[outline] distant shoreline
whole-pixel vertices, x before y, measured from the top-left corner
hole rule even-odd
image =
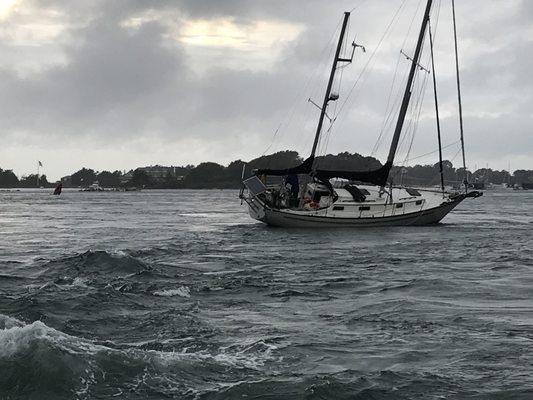
[[[297,152],[288,150],[260,157],[248,162],[237,160],[226,166],[211,162],[203,162],[196,166],[165,166],[157,165],[137,168],[129,171],[98,171],[88,168],[83,168],[70,175],[61,178],[62,188],[77,189],[90,188],[97,191],[101,188],[115,188],[119,190],[132,190],[136,188],[151,189],[239,189],[242,184],[242,176],[251,176],[256,169],[285,169],[299,165],[304,161]],[[443,160],[443,172],[445,186],[460,187],[466,176],[468,182],[482,186],[507,184],[513,186],[533,183],[533,170],[516,170],[512,174],[504,170],[499,171],[488,168],[481,168],[473,172],[454,167],[451,161]],[[439,163],[430,165],[394,166],[390,173],[390,177],[395,185],[418,187],[434,187],[440,184]],[[315,158],[314,165],[326,170],[347,171],[367,171],[382,167],[382,163],[374,157],[366,157],[356,153],[345,152],[334,155],[330,154]],[[34,188],[38,185],[47,188],[53,188],[56,184],[48,181],[45,175],[33,174],[19,178],[10,170],[0,169],[0,188]]]

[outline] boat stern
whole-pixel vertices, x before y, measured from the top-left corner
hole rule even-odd
[[[263,201],[260,200],[259,195],[266,192],[267,189],[263,182],[255,176],[244,180],[239,196],[241,203],[247,203],[248,209],[249,214],[252,218],[265,223],[266,215],[265,210],[266,206]]]

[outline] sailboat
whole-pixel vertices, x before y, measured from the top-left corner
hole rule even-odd
[[[255,169],[252,176],[246,179],[243,168],[243,186],[239,196],[247,205],[251,217],[272,226],[312,228],[323,227],[374,227],[437,224],[466,198],[476,198],[483,194],[478,191],[469,191],[467,182],[458,58],[454,0],[452,0],[459,113],[461,146],[463,155],[464,189],[458,192],[445,192],[436,85],[434,72],[433,43],[430,24],[430,18],[433,0],[427,0],[414,55],[408,58],[411,62],[406,85],[386,163],[379,168],[365,171],[327,170],[318,168],[316,164],[316,153],[329,103],[338,99],[338,95],[331,92],[336,72],[340,63],[351,63],[355,49],[359,47],[354,41],[351,58],[342,57],[341,52],[350,13],[345,11],[331,71],[310,156],[298,166],[284,169]],[[434,190],[396,186],[390,176],[412,94],[415,75],[421,67],[420,60],[427,31],[429,31],[438,137],[441,190]],[[267,177],[285,177],[283,184],[269,185],[265,184]],[[340,187],[333,187],[332,180],[343,183]]]

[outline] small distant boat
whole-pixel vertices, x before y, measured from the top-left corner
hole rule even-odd
[[[87,187],[80,190],[80,191],[85,192],[98,192],[105,191],[105,189],[104,188],[100,186],[98,181],[95,181],[94,183]]]
[[[53,194],[54,195],[60,195],[62,191],[62,183],[60,182],[59,181],[55,188]]]

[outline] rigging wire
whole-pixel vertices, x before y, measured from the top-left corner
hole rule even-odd
[[[386,37],[390,34],[391,29],[397,20],[407,1],[408,0],[403,0],[399,7],[396,10],[388,24],[385,31],[381,37],[377,45],[374,49],[370,57],[347,94],[346,99],[342,103],[336,112],[331,119],[331,123],[329,128],[327,132],[330,137],[338,117],[345,107],[353,92],[355,88],[365,75],[370,65],[373,65],[374,60],[377,53]],[[352,103],[354,100],[352,98]],[[329,137],[328,140],[329,143]]]
[[[417,125],[419,121],[425,93],[425,89],[427,84],[427,74],[424,74],[424,79],[418,79],[422,69],[421,68],[416,70],[416,74],[414,80],[414,86],[411,92],[416,95],[412,96],[416,99],[416,102],[410,102],[408,124],[400,140],[399,147],[399,152],[403,151],[404,143],[408,142],[413,143]],[[425,41],[422,45],[422,55],[424,49]],[[409,146],[408,153],[411,151]]]
[[[383,141],[387,138],[389,134],[395,119],[393,117],[397,116],[400,103],[402,98],[402,94],[401,87],[404,87],[406,83],[408,78],[407,74],[404,75],[396,93],[395,99],[392,105],[386,112],[382,126],[380,132],[371,152],[371,156],[374,156],[378,151]],[[394,74],[397,74],[397,70],[399,66],[399,62],[404,57],[399,54],[397,62],[397,68]]]
[[[433,35],[431,27],[431,20],[428,21],[429,27],[430,51],[431,57],[432,75],[434,99],[435,111],[436,124],[438,141],[439,151],[439,168],[441,187],[444,196],[445,189],[444,186],[444,179],[443,160],[442,153],[441,130],[440,117],[439,113],[438,96],[438,92],[437,85],[435,64],[434,59],[434,46]]]
[[[423,105],[423,101],[425,97],[426,90],[429,73],[425,73],[422,81],[415,79],[416,86],[415,91],[417,100],[414,107],[411,110],[410,123],[412,123],[412,130],[410,133],[410,143],[409,147],[407,151],[406,158],[409,156],[416,133]],[[425,43],[424,42],[422,51],[423,53]],[[420,73],[420,69],[417,74],[417,78]],[[426,58],[425,62],[427,65],[428,61]],[[407,138],[408,134],[403,137]],[[426,57],[429,58],[429,55]]]
[[[313,71],[307,74],[307,76],[304,87],[299,91],[297,93],[291,103],[292,105],[288,111],[287,111],[282,119],[282,121],[278,126],[273,135],[270,143],[262,154],[263,157],[274,145],[280,133],[284,128],[289,126],[293,120],[297,108],[300,103],[303,96],[308,90],[313,80],[315,80],[322,66],[326,64],[332,51],[331,43],[333,42],[342,22],[342,17],[338,22],[329,40],[320,53],[317,65]],[[329,54],[327,58],[323,57],[327,51]]]
[[[384,40],[388,35],[392,27],[396,21],[401,11],[406,4],[407,0],[403,0],[402,2],[394,14],[391,20],[387,26],[385,31],[378,43],[358,77],[348,92],[347,97],[341,105],[339,111],[339,115],[341,111],[342,112],[355,88],[360,81],[363,76],[368,68],[370,64],[373,60],[377,52],[381,46]]]
[[[414,118],[414,123],[413,130],[403,137],[405,138],[410,137],[410,141],[404,161],[400,165],[403,167],[405,167],[409,160],[409,156],[411,152],[415,137],[418,129],[423,100],[426,93],[425,89],[426,89],[428,78],[428,73],[424,79],[423,83],[420,87],[421,92],[417,93],[420,97],[417,101],[417,107],[419,102],[420,104],[418,111],[418,115],[412,115],[411,118]],[[437,28],[440,17],[441,4],[440,0],[439,1],[439,5],[437,9],[436,22],[434,29],[431,30],[434,31],[433,37],[436,37]],[[395,176],[399,173],[401,169],[396,172]],[[427,57],[428,59],[431,55],[431,52]],[[402,144],[404,141],[402,139]],[[439,150],[434,151],[438,152]],[[430,61],[428,60],[426,63]],[[435,152],[431,152],[431,154]]]
[[[404,161],[396,166],[400,167],[393,176],[394,180],[401,171],[406,163],[405,159],[409,157],[419,125],[420,117],[423,105],[423,101],[425,96],[428,78],[428,74],[424,74],[424,80],[415,79],[415,87],[412,89],[415,94],[416,101],[412,107],[410,107],[410,115],[407,128],[401,140],[399,147],[401,150],[408,143],[406,155]],[[416,76],[418,77],[420,73],[419,69]]]
[[[397,114],[396,110],[401,98],[401,89],[402,85],[400,85],[391,108],[389,109],[390,102],[395,85],[396,80],[400,63],[403,58],[404,57],[399,53],[397,60],[392,82],[388,97],[381,129],[378,137],[371,152],[371,156],[376,154],[382,142],[381,141],[385,132],[389,130],[392,123],[393,117]],[[402,50],[404,48],[414,25],[414,22],[421,6],[422,0],[419,0],[415,11],[409,25],[408,29],[401,46]],[[406,74],[400,83],[405,83],[407,79]]]
[[[439,177],[437,173],[436,175],[432,177],[429,181],[429,185],[433,185],[438,183],[438,181],[437,181]],[[453,163],[453,162],[457,157],[461,151],[461,149],[459,149],[455,154],[449,161]],[[454,180],[445,180],[445,182],[452,183],[462,183],[462,181]],[[422,178],[418,178],[410,177],[410,179],[418,180],[422,181],[424,179]]]
[[[360,0],[359,4],[358,4],[352,8],[349,12],[352,13],[357,9],[359,9],[364,3],[368,1],[369,0]]]
[[[410,162],[414,160],[420,159],[430,155],[432,155],[438,152],[438,149],[430,152],[425,153],[405,160],[406,162]],[[442,147],[443,150],[454,146],[461,142],[458,140]]]
[[[425,94],[425,89],[427,85],[427,76],[425,73],[423,81],[415,81],[417,85],[413,90],[415,94],[416,101],[412,107],[410,107],[410,115],[409,120],[406,131],[402,137],[399,147],[401,152],[405,145],[408,144],[406,159],[410,153],[419,124],[420,116],[422,109],[424,96]],[[405,166],[405,161],[398,165]]]
[[[439,5],[437,9],[437,14],[435,20],[435,25],[432,34],[434,39],[436,37],[437,29],[440,18],[441,2],[439,1]],[[414,130],[411,138],[411,142],[405,157],[404,162],[400,165],[405,166],[407,163],[407,161],[412,150],[412,147],[416,133]],[[427,73],[425,76],[425,81],[423,85],[424,91],[427,85],[428,75]],[[420,109],[417,117],[417,125],[420,119],[421,107]],[[429,62],[431,56],[431,53],[425,57],[427,57],[426,63],[430,63]],[[425,96],[425,91],[422,95]],[[430,25],[429,24],[431,30],[431,23]],[[422,99],[423,102],[423,96]]]
[[[324,135],[321,135],[319,144],[318,149],[318,154],[322,155],[326,155],[329,143],[331,137],[331,133],[334,122],[336,118],[331,119],[328,115],[329,122],[329,126]],[[336,82],[337,90],[337,94],[340,96],[345,67],[349,65],[349,63],[345,64],[337,67],[336,70],[340,70],[340,75]],[[341,53],[347,51],[348,47],[348,39],[350,31],[350,21],[349,19],[347,28],[347,32],[344,38],[343,49]],[[338,102],[334,101],[334,106],[332,111],[332,115],[336,115],[337,111]],[[353,61],[353,55],[352,58]]]
[[[282,125],[281,123],[280,123],[275,131],[270,144],[269,145],[264,151],[261,155],[261,157],[265,155],[270,149],[274,144],[274,143]]]
[[[419,95],[419,104],[417,104],[418,110],[416,114],[413,110],[413,120],[414,118],[413,128],[410,139],[409,144],[403,164],[405,167],[405,161],[410,155],[416,134],[417,134],[424,100],[428,81],[428,75],[426,74],[420,88],[421,93]]]
[[[318,75],[322,76],[323,71],[327,68],[329,69],[328,63],[331,59],[334,52],[334,46],[330,46],[330,44],[333,44],[340,28],[343,18],[341,18],[338,23],[336,28],[328,44],[329,49],[326,59],[325,57],[315,71],[317,76],[316,80],[318,81]],[[307,131],[311,126],[315,127],[315,120],[309,117],[311,111],[314,111],[314,107],[306,107],[303,115],[300,117],[300,123],[303,118],[304,131]],[[314,84],[314,89],[310,93],[309,99],[320,95],[319,91],[322,90],[322,83],[318,84],[318,82]],[[304,142],[303,148],[308,148],[310,143],[315,139],[310,135],[306,135]],[[325,52],[321,53],[324,54]]]

